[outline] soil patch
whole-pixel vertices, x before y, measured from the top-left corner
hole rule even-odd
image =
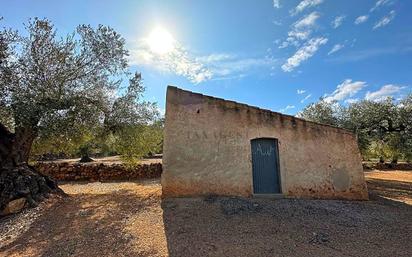
[[[367,177],[372,201],[297,200],[291,199],[251,199],[232,197],[220,197],[161,199],[161,186],[158,180],[109,183],[67,183],[60,186],[70,197],[52,197],[35,208],[0,220],[0,256],[180,256],[362,256],[410,256],[412,249],[410,233],[412,229],[412,206],[399,200],[397,196],[404,193],[410,198],[409,182],[400,173],[398,178],[390,180],[386,175],[368,173]]]
[[[375,170],[370,172],[365,172],[365,177],[367,181],[369,193],[371,198],[376,200],[376,198],[382,197],[386,199],[394,200],[402,202],[407,204],[412,205],[412,171],[400,171],[398,170],[386,171]]]

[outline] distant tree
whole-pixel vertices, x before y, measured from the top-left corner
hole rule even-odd
[[[342,106],[334,102],[326,102],[322,99],[316,103],[313,103],[304,108],[302,112],[298,114],[301,117],[313,121],[345,128],[354,132],[357,136],[360,149],[364,157],[371,155],[383,159],[391,159],[392,162],[396,162],[401,157],[410,160],[412,156],[412,94],[411,94],[396,103],[393,98],[388,98],[382,101],[371,101],[365,100],[350,104],[347,106]]]
[[[66,157],[78,157],[80,154],[80,149],[85,145],[89,145],[95,138],[96,128],[89,128],[85,127],[84,129],[70,130],[63,130],[59,133],[55,132],[51,133],[39,133],[39,136],[34,140],[33,145],[31,151],[30,158],[34,160],[45,158],[49,158],[52,160],[57,157],[63,158]]]
[[[39,174],[27,164],[33,142],[37,137],[50,138],[50,135],[62,135],[59,140],[65,140],[64,136],[74,135],[78,131],[91,131],[95,133],[106,133],[125,125],[151,123],[157,112],[154,104],[142,101],[140,97],[143,92],[140,74],[135,74],[126,89],[121,88],[121,77],[128,75],[127,54],[124,39],[110,27],[100,25],[96,28],[86,25],[77,26],[76,31],[64,37],[58,37],[50,20],[37,18],[29,21],[26,27],[27,35],[21,35],[10,29],[0,30],[0,192],[0,210],[4,208],[9,201],[24,196],[32,206],[51,190],[56,189],[55,183],[48,178]]]
[[[403,129],[399,131],[400,139],[399,147],[406,160],[410,162],[412,161],[412,93],[405,97],[401,100],[398,106],[398,110],[399,120],[398,119],[399,127]]]
[[[119,153],[126,164],[131,165],[136,164],[139,159],[144,156],[148,154],[155,154],[161,152],[162,145],[163,123],[159,121],[155,123],[150,125],[130,126],[125,127],[120,131],[116,134],[116,141],[114,146],[117,153]]]
[[[371,150],[370,146],[372,142],[376,142],[372,145],[378,147],[373,151],[380,156],[385,157],[384,152],[388,153],[389,149],[389,144],[388,144],[390,137],[392,142],[397,141],[393,136],[389,136],[394,132],[400,130],[403,125],[398,123],[398,110],[392,99],[389,98],[384,101],[377,102],[364,100],[350,105],[346,108],[347,118],[343,126],[357,133],[359,143],[361,150],[365,155],[367,151]]]
[[[297,114],[297,116],[308,120],[320,123],[336,126],[340,126],[340,107],[336,101],[332,101],[330,102],[325,100],[321,98],[318,102],[312,103],[305,107],[302,111]]]

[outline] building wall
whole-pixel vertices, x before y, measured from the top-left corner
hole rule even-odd
[[[251,152],[251,140],[255,138],[268,137],[278,139],[282,195],[289,197],[358,199],[367,199],[368,197],[360,156],[355,135],[348,131],[330,126],[310,122],[290,116],[237,103],[190,92],[169,86],[167,92],[162,181],[164,197],[207,195],[209,194],[251,196],[253,191]]]

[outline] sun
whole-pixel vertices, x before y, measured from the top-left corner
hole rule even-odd
[[[152,31],[147,39],[148,46],[149,46],[151,51],[157,54],[163,55],[168,53],[172,51],[175,45],[175,41],[171,34],[166,30],[160,27],[156,28]]]

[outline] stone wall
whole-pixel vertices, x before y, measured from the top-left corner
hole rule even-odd
[[[412,170],[412,163],[371,163],[366,162],[364,163],[363,164],[363,168],[366,169],[371,170],[369,169],[386,170]]]
[[[251,151],[251,140],[257,138],[277,138],[279,146],[280,176],[282,194],[287,197],[358,199],[367,199],[368,195],[362,167],[361,158],[355,135],[349,131],[326,125],[310,122],[295,117],[253,107],[247,105],[190,92],[173,87],[168,87],[167,94],[164,138],[162,183],[164,197],[189,196],[215,194],[249,196],[253,194]]]
[[[160,163],[140,164],[133,168],[127,168],[121,164],[88,163],[87,164],[79,163],[57,162],[39,162],[33,166],[41,173],[60,181],[100,181],[123,180],[130,180],[152,178],[160,178],[162,171],[162,164]]]

